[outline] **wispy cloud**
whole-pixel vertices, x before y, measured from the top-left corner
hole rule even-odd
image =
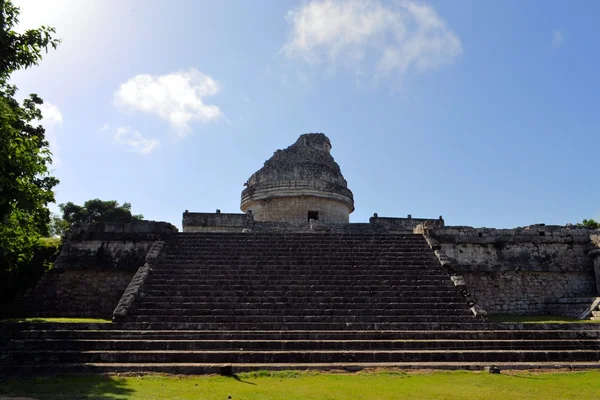
[[[116,142],[124,146],[127,151],[134,152],[146,155],[151,153],[156,148],[160,145],[158,139],[150,139],[145,137],[138,131],[128,126],[121,126],[116,128],[115,128],[113,136]]]
[[[53,155],[52,158],[54,166],[60,166],[61,162],[59,155],[60,148],[57,135],[56,128],[61,125],[63,121],[63,117],[59,107],[49,102],[45,101],[42,105],[39,106],[42,116],[41,124],[45,129],[45,136],[49,143],[50,149]]]
[[[299,8],[289,11],[286,19],[291,27],[288,39],[281,51],[289,59],[299,60],[310,66],[323,66],[333,73],[339,67],[360,75],[366,74],[376,79],[392,77],[399,78],[411,70],[422,71],[450,63],[463,53],[461,42],[455,33],[447,27],[445,23],[431,6],[411,1],[401,1],[394,3],[383,3],[378,0],[313,0]]]
[[[116,106],[154,114],[168,121],[180,136],[185,136],[190,130],[189,124],[195,121],[205,123],[218,120],[223,117],[223,113],[218,106],[205,104],[204,97],[216,95],[220,90],[220,85],[212,78],[195,69],[191,69],[164,75],[150,75],[144,74],[136,76],[121,85],[114,95]]]
[[[554,48],[558,48],[559,47],[563,44],[564,40],[564,34],[560,31],[556,30],[552,32],[552,45]]]

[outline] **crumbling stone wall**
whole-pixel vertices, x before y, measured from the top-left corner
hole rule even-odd
[[[30,295],[25,298],[26,316],[69,317],[89,317],[109,319],[112,315],[113,310],[136,271],[129,269],[114,270],[106,269],[57,269],[47,272]]]
[[[277,150],[271,158],[265,162],[263,167],[249,178],[242,193],[240,207],[243,212],[251,212],[254,216],[255,221],[270,221],[303,222],[308,220],[308,211],[319,212],[318,219],[323,222],[344,223],[349,222],[349,214],[354,211],[353,194],[348,188],[339,166],[330,154],[331,144],[328,138],[322,133],[302,134],[294,144],[283,150]]]
[[[599,278],[594,270],[592,253],[595,247],[591,237],[593,231],[571,227],[545,226],[541,225],[514,229],[497,229],[462,227],[452,227],[436,228],[429,233],[439,241],[443,251],[454,263],[456,271],[462,275],[482,306],[492,313],[529,314],[548,314],[557,313],[577,316],[588,306],[599,293],[597,285]]]
[[[209,213],[199,213],[184,211],[182,221],[183,232],[241,232],[245,229],[256,232],[292,233],[312,232],[309,222],[305,219],[296,222],[290,221],[256,221],[253,214]],[[368,223],[354,223],[325,221],[319,220],[319,224],[325,225],[331,233],[366,234],[389,233],[396,234],[410,234],[418,224],[432,219],[414,218],[410,215],[406,218],[398,218],[380,217],[375,214]],[[443,226],[444,221],[441,217],[435,220],[435,226]]]
[[[156,240],[167,240],[178,229],[169,223],[149,221],[137,221],[129,224],[101,223],[74,226],[52,270],[46,273],[33,290],[25,296],[23,303],[23,312],[30,316],[75,317],[96,317],[111,318],[114,309],[138,268],[143,265],[148,251]]]
[[[183,215],[182,224],[183,232],[214,232],[218,233],[227,232],[240,232],[245,228],[251,228],[253,223],[253,215],[236,213],[199,213],[186,211]]]

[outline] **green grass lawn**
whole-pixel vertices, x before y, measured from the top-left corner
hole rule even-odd
[[[600,321],[596,320],[582,320],[575,318],[563,316],[551,315],[507,315],[504,314],[500,315],[490,315],[487,319],[491,322],[500,322],[523,323],[600,323]]]
[[[276,373],[263,372],[240,374],[235,378],[218,376],[187,377],[183,376],[141,376],[137,377],[103,376],[52,377],[5,380],[0,379],[0,399],[4,396],[20,396],[40,399],[217,399],[221,400],[282,399],[290,400],[297,399],[380,399],[462,399],[466,400],[487,399],[533,400],[561,399],[596,400],[600,398],[600,371],[549,373],[514,372],[495,375],[483,372],[415,372],[407,373],[390,371],[386,372],[365,372],[350,374],[280,372]]]
[[[112,321],[104,319],[92,318],[68,318],[56,317],[52,318],[42,317],[32,317],[28,318],[13,318],[0,320],[0,323],[11,322],[36,323],[112,323]]]

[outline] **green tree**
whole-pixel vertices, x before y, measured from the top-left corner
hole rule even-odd
[[[64,237],[68,230],[70,226],[69,222],[65,220],[59,214],[52,213],[50,217],[49,232],[50,237]]]
[[[600,229],[600,223],[595,221],[594,219],[584,219],[578,226],[590,229]]]
[[[134,220],[142,220],[144,215],[133,215],[131,212],[131,204],[126,202],[121,205],[116,201],[112,200],[108,201],[104,201],[99,199],[93,199],[85,202],[83,206],[77,205],[71,202],[58,205],[63,213],[62,219],[70,225],[74,223],[109,222],[117,222],[128,223]]]
[[[42,50],[57,46],[59,41],[52,38],[53,28],[45,27],[29,30],[22,34],[17,33],[13,29],[18,22],[19,9],[7,0],[0,0],[0,272],[12,270],[21,262],[28,262],[40,236],[47,234],[49,218],[48,203],[54,201],[53,189],[59,181],[50,175],[48,169],[51,162],[51,155],[45,136],[44,128],[35,122],[43,118],[38,107],[44,102],[36,95],[32,94],[20,104],[15,98],[17,87],[8,83],[11,75],[14,71],[27,68],[39,63],[42,56]]]

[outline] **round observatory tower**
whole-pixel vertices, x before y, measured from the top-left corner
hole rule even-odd
[[[322,133],[302,134],[294,144],[283,150],[277,150],[271,158],[265,162],[264,166],[250,177],[242,193],[241,202],[241,211],[252,213],[256,221],[308,222],[311,218],[326,223],[349,223],[349,214],[354,211],[353,194],[349,189],[338,165],[330,154],[331,141]]]

